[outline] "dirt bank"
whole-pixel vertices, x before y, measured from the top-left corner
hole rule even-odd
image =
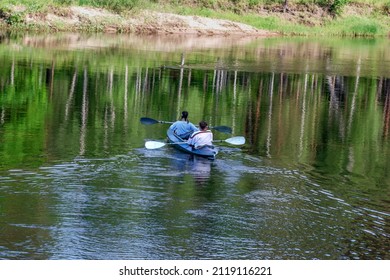
[[[15,29],[23,31],[32,30],[53,32],[60,31],[84,31],[114,33],[173,34],[217,35],[264,36],[274,36],[278,33],[264,30],[260,30],[246,24],[227,20],[209,18],[197,16],[184,16],[165,12],[145,10],[141,11],[125,11],[119,14],[98,8],[74,6],[68,7],[54,7],[49,5],[39,11],[31,12],[31,8],[27,8],[21,5],[7,7],[6,11],[0,8],[0,29]],[[352,3],[344,7],[342,13],[336,16],[326,7],[313,4],[289,4],[288,9],[284,10],[282,4],[273,4],[261,6],[252,9],[238,11],[243,15],[250,15],[246,20],[255,23],[258,17],[259,21],[265,19],[275,23],[274,28],[285,34],[308,34],[312,31],[322,35],[322,29],[330,34],[357,36],[385,35],[390,25],[389,16],[390,12],[382,7],[369,4]],[[339,28],[332,27],[332,22]],[[194,5],[194,10],[199,7]],[[327,26],[331,27],[327,31]]]
[[[13,6],[12,11],[13,17],[7,18],[7,14],[2,16],[3,26],[9,25],[11,20],[17,21],[18,25],[31,30],[64,31],[97,31],[113,33],[122,32],[128,33],[171,34],[178,34],[223,35],[269,36],[276,35],[276,33],[263,30],[259,30],[251,26],[240,23],[227,20],[213,19],[196,16],[185,16],[173,14],[150,11],[144,11],[125,16],[116,14],[103,9],[73,6],[64,8],[50,9],[44,13],[26,13],[24,6]],[[12,25],[19,26],[16,24],[11,21]]]

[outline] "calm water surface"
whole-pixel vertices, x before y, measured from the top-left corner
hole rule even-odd
[[[0,36],[0,259],[390,259],[390,240],[390,52],[387,40],[263,39],[203,37],[156,37],[62,34],[57,36],[26,35]],[[169,146],[150,151],[143,147],[146,140],[164,140],[168,124],[142,125],[139,120],[143,116],[168,121],[175,121],[182,110],[188,110],[193,123],[205,118],[212,126],[225,125],[232,127],[234,136],[244,135],[247,143],[239,147],[222,143],[216,160],[212,161],[183,154]],[[225,139],[232,136],[214,130],[214,139]]]

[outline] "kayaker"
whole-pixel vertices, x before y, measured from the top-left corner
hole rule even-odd
[[[174,131],[174,133],[180,137],[181,138],[187,140],[191,134],[192,134],[197,131],[199,131],[199,129],[188,120],[188,112],[184,110],[181,114],[181,119],[173,123],[170,127],[170,129]]]
[[[208,131],[208,126],[207,122],[203,121],[202,120],[199,124],[199,126],[200,130],[193,133],[188,140],[187,143],[191,146],[196,149],[199,149],[205,146],[213,146],[212,142],[213,140],[213,134],[209,129]]]

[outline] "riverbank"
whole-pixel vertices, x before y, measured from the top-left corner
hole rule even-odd
[[[233,35],[266,36],[277,35],[276,32],[258,29],[249,25],[229,20],[219,19],[215,19],[199,16],[187,16],[170,13],[147,10],[138,11],[130,14],[121,14],[99,8],[75,6],[48,9],[43,13],[29,13],[24,6],[13,6],[8,16],[4,16],[2,26],[5,28],[16,30],[20,29],[24,30],[45,31],[87,31],[113,33],[131,33],[154,34],[188,34],[211,35]]]
[[[129,10],[115,11],[101,8],[81,6],[48,6],[35,9],[21,5],[10,5],[5,8],[0,8],[0,29],[4,30],[53,32],[62,31],[82,31],[116,33],[169,34],[229,35],[252,36],[297,35],[310,35],[347,36],[351,37],[362,36],[370,37],[381,36],[390,36],[390,11],[367,4],[350,4],[346,6],[336,15],[326,7],[307,4],[290,4],[286,10],[281,4],[263,6],[259,8],[235,12],[201,8],[188,6],[179,8],[175,8],[171,6],[158,7],[138,8]]]

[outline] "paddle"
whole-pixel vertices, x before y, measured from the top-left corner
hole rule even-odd
[[[166,145],[174,145],[181,144],[185,144],[188,142],[183,142],[167,143],[156,141],[149,141],[145,142],[145,147],[148,149],[157,149],[162,147]],[[225,142],[234,145],[241,145],[245,144],[245,138],[242,136],[237,136],[235,137],[230,138],[223,140],[215,140],[212,142]]]
[[[142,117],[140,120],[142,124],[146,125],[150,125],[160,123],[173,124],[173,122],[165,121],[156,120],[151,118],[146,117]]]
[[[142,117],[140,120],[141,123],[145,125],[150,125],[159,123],[168,124],[172,124],[175,122],[164,121],[152,119],[153,118]],[[217,126],[213,127],[209,127],[210,129],[214,129],[220,132],[230,134],[232,133],[232,129],[230,127],[226,126]]]

